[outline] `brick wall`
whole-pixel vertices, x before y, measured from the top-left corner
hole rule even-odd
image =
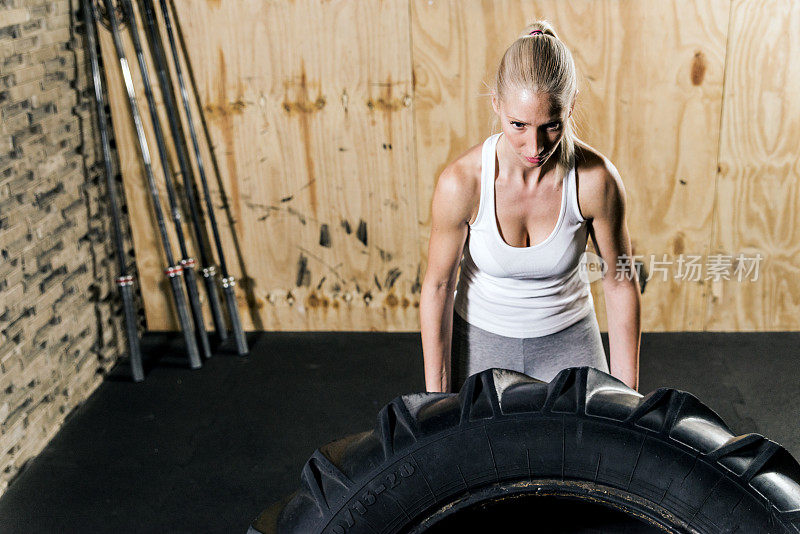
[[[0,0],[0,237],[0,495],[25,464],[39,452],[60,427],[68,414],[98,386],[106,372],[126,350],[121,304],[113,280],[117,272],[103,166],[78,0]],[[132,246],[126,252],[133,265]],[[125,220],[126,238],[130,232]]]

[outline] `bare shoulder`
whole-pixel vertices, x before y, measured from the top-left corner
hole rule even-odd
[[[576,173],[578,184],[578,199],[581,212],[586,219],[593,219],[599,216],[609,216],[620,210],[624,210],[625,194],[624,185],[617,169],[609,159],[597,150],[580,140],[576,140],[575,146],[576,156]]]
[[[445,167],[438,179],[434,196],[434,209],[446,209],[454,212],[453,217],[463,218],[464,222],[472,221],[477,212],[480,194],[481,152],[483,143],[479,143],[466,150]]]

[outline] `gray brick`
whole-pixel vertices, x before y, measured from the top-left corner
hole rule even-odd
[[[40,450],[72,409],[99,384],[98,368],[108,368],[125,348],[121,327],[121,313],[113,279],[115,272],[102,163],[82,35],[71,36],[74,15],[80,4],[75,0],[13,0],[0,7],[0,177],[0,289],[4,297],[0,309],[0,388],[4,393],[0,406],[0,431],[4,450],[0,450],[0,495],[23,463]],[[92,285],[103,299],[92,299],[87,289]],[[130,233],[125,221],[124,235]]]
[[[10,56],[14,55],[15,45],[14,40],[8,39],[0,40],[0,60]]]
[[[42,45],[46,45],[56,43],[62,44],[68,42],[70,38],[70,31],[68,27],[47,31],[39,34],[39,43]]]
[[[22,37],[14,40],[14,54],[23,54],[30,51],[39,45],[39,35],[32,35],[27,37]]]
[[[30,106],[28,100],[21,100],[5,105],[2,109],[2,117],[3,121],[8,120],[20,114],[24,114]]]
[[[12,135],[20,130],[29,126],[30,122],[28,115],[23,108],[15,114],[8,116],[3,112],[0,112],[2,116],[2,131],[7,135]]]
[[[35,50],[30,53],[30,64],[33,65],[43,63],[43,62],[58,56],[60,52],[60,47],[56,44],[50,44],[44,45],[36,50]]]
[[[26,56],[21,56],[21,60],[12,68],[4,69],[2,73],[3,85],[8,88],[31,81],[40,80],[44,73],[44,67],[41,62],[32,56],[39,51],[35,51]],[[5,60],[11,59],[10,57]]]
[[[3,10],[2,19],[0,19],[0,26],[5,27],[16,25],[26,22],[30,19],[30,14],[28,8],[20,7],[15,9]]]
[[[2,71],[7,72],[11,72],[19,68],[29,64],[25,55],[16,52],[16,42],[15,45],[15,49],[13,53],[2,59]]]
[[[67,28],[67,30],[70,26],[70,15],[67,13],[63,14],[53,15],[46,19],[46,23],[47,29],[54,30],[52,29]]]

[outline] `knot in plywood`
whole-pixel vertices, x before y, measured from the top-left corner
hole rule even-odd
[[[375,99],[371,98],[367,101],[367,106],[371,112],[376,109],[386,111],[396,111],[411,105],[411,96],[405,93],[402,97],[396,98],[379,98]]]
[[[294,101],[284,100],[282,105],[284,110],[288,113],[296,112],[305,113],[313,113],[324,108],[326,104],[326,100],[324,96],[318,96],[317,99],[312,102],[305,99]]]

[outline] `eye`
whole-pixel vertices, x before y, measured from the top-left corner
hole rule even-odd
[[[561,129],[561,123],[557,122],[555,123],[551,123],[548,127],[547,129],[550,131],[557,131]]]
[[[516,121],[511,121],[510,124],[516,128],[520,129],[518,128],[524,127],[524,123],[523,123]]]

